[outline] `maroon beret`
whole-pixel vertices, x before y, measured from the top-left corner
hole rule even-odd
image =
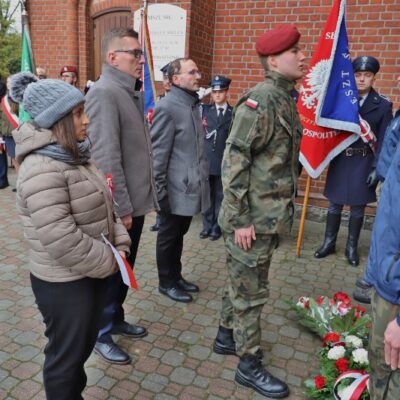
[[[282,25],[266,32],[257,39],[256,44],[256,49],[257,53],[261,56],[265,56],[277,54],[281,53],[290,48],[298,42],[300,38],[301,34],[294,25]]]
[[[77,76],[78,74],[78,69],[74,66],[66,65],[62,67],[60,71],[60,77],[63,73],[68,72],[72,72],[76,74]]]

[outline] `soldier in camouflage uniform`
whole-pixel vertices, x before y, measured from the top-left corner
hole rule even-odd
[[[295,26],[282,26],[266,33],[257,40],[256,49],[265,70],[265,80],[249,90],[239,101],[234,111],[233,120],[223,159],[222,174],[224,197],[219,218],[219,223],[223,232],[227,254],[228,280],[222,300],[221,322],[214,345],[214,352],[221,354],[236,354],[241,357],[235,378],[236,382],[249,387],[266,396],[273,398],[286,397],[289,393],[287,385],[270,374],[262,365],[260,315],[268,297],[268,273],[272,254],[278,243],[278,233],[291,227],[293,215],[293,203],[298,175],[298,153],[302,128],[291,93],[296,80],[302,78],[304,57],[298,46],[300,35]]]

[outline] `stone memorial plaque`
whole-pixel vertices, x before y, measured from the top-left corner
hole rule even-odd
[[[148,6],[148,23],[151,41],[153,58],[155,81],[162,81],[162,74],[160,70],[164,65],[173,60],[185,56],[186,31],[187,19],[186,21],[187,11],[179,7],[168,4],[153,4]],[[141,8],[134,13],[134,29],[140,33],[141,17]]]

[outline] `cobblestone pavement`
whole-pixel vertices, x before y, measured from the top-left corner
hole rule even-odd
[[[130,293],[125,304],[128,321],[142,324],[148,328],[149,336],[137,341],[121,337],[114,337],[117,343],[134,357],[132,364],[127,366],[108,365],[93,354],[87,362],[88,385],[84,394],[85,399],[191,399],[261,399],[265,398],[250,390],[236,385],[233,380],[237,362],[235,356],[221,356],[211,352],[212,343],[217,331],[221,294],[226,278],[223,241],[199,240],[198,235],[201,227],[199,218],[195,219],[185,240],[183,260],[185,277],[199,284],[201,291],[191,304],[176,303],[159,294],[157,288],[158,283],[155,262],[155,234],[149,231],[149,227],[154,221],[154,214],[147,217],[137,259],[136,270],[140,291]],[[301,258],[294,257],[294,250],[298,221],[295,221],[293,236],[283,238],[274,256],[270,274],[271,294],[262,316],[262,344],[266,354],[265,363],[272,372],[289,383],[291,390],[290,400],[304,399],[302,381],[318,367],[314,354],[321,341],[297,324],[285,301],[303,295],[333,294],[337,289],[351,293],[355,279],[361,274],[362,267],[354,268],[347,265],[343,253],[346,231],[342,229],[338,242],[339,253],[324,260],[317,260],[311,255],[322,239],[325,226],[307,221]],[[0,191],[0,399],[44,399],[41,371],[45,341],[43,323],[35,304],[29,281],[27,252],[14,206],[15,194],[8,188]],[[362,233],[361,257],[364,264],[368,249],[369,231]]]

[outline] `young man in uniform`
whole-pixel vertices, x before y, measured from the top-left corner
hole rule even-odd
[[[214,345],[214,352],[221,354],[237,354],[240,358],[234,381],[271,398],[282,398],[288,396],[289,390],[286,384],[273,376],[262,366],[261,333],[260,320],[262,309],[268,298],[268,273],[273,252],[277,245],[279,233],[286,228],[290,228],[293,217],[293,207],[298,175],[298,153],[302,129],[296,107],[291,95],[295,82],[303,76],[305,57],[299,47],[300,34],[295,26],[285,25],[264,33],[256,42],[256,49],[265,70],[265,80],[249,90],[238,102],[234,112],[232,125],[226,145],[222,167],[222,177],[224,197],[219,217],[219,222],[223,232],[227,254],[228,280],[222,300],[220,327]]]
[[[202,107],[202,116],[206,137],[207,154],[209,169],[210,196],[211,204],[210,208],[203,214],[203,229],[200,234],[200,238],[204,239],[208,237],[213,241],[218,240],[221,236],[221,230],[218,224],[218,216],[223,196],[221,176],[221,167],[223,154],[225,147],[225,143],[227,139],[232,118],[232,108],[227,102],[228,91],[231,79],[217,74],[210,83],[212,91],[211,96],[213,103],[208,105],[204,104]]]

